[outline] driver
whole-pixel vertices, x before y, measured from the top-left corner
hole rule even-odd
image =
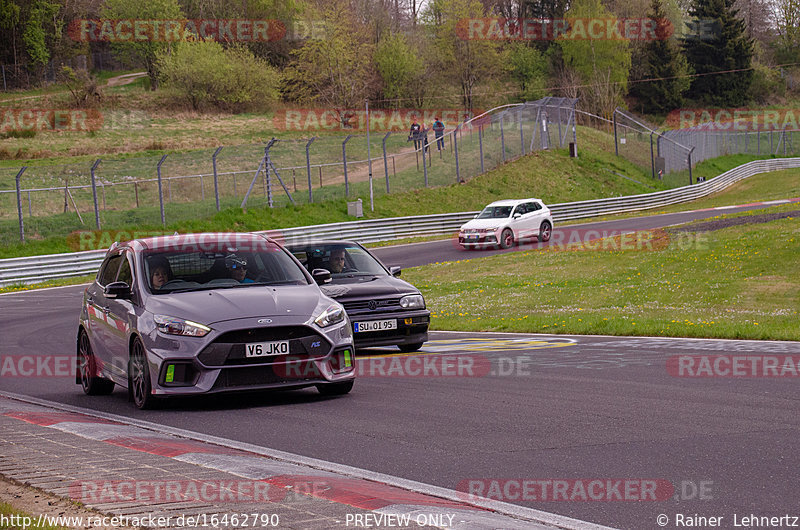
[[[341,273],[345,268],[346,259],[345,258],[345,248],[338,248],[331,251],[329,260],[330,266],[330,272],[335,273]]]
[[[164,258],[159,256],[159,257],[150,258],[149,263],[151,274],[151,285],[153,289],[159,289],[166,283],[172,279],[171,270],[168,261]]]

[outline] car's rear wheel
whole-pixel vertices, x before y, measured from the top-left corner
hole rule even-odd
[[[92,350],[87,333],[83,330],[80,331],[78,342],[78,366],[80,381],[84,392],[88,395],[109,395],[113,390],[115,385],[113,381],[97,377],[97,362]]]
[[[505,249],[510,248],[514,243],[514,236],[512,230],[507,228],[502,231],[500,241],[500,246]]]
[[[141,340],[135,339],[131,349],[128,374],[130,394],[135,406],[139,409],[145,409],[154,408],[157,399],[151,393],[152,389],[148,364],[144,347]]]
[[[403,352],[411,352],[419,350],[422,347],[423,343],[419,342],[420,343],[402,344],[398,345],[399,349]]]
[[[538,236],[538,240],[541,242],[545,242],[550,240],[552,233],[552,225],[547,221],[545,221],[541,224]]]
[[[323,395],[328,396],[344,395],[348,393],[353,389],[354,381],[350,380],[350,381],[339,383],[329,383],[316,385],[318,392]]]

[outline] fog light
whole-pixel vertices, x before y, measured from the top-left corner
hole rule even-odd
[[[166,383],[172,383],[174,380],[175,365],[174,364],[170,364],[167,369],[165,380]]]

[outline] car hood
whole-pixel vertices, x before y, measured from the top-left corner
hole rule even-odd
[[[256,317],[283,316],[310,317],[319,304],[322,294],[316,285],[300,286],[255,286],[190,292],[151,296],[147,303],[147,310],[155,314],[160,314],[190,320],[209,325],[220,321]]]
[[[320,286],[322,292],[340,302],[352,299],[370,299],[419,293],[419,291],[409,283],[395,277],[386,275],[387,276],[356,276],[352,278],[345,277],[333,279],[331,283]]]
[[[470,229],[489,228],[498,227],[503,225],[508,222],[509,218],[495,218],[493,219],[475,219],[471,220],[462,226],[461,229]]]

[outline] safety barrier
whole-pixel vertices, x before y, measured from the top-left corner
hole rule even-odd
[[[800,168],[800,158],[755,160],[734,168],[708,181],[669,190],[638,195],[591,200],[550,205],[556,225],[560,222],[657,208],[698,199],[720,191],[743,179],[757,174],[785,169]],[[357,221],[272,230],[260,232],[286,243],[306,239],[352,239],[364,243],[371,243],[412,237],[453,233],[464,223],[475,216],[477,212],[453,213]],[[26,284],[61,278],[85,275],[96,271],[106,251],[100,250],[0,260],[0,287],[15,284]]]

